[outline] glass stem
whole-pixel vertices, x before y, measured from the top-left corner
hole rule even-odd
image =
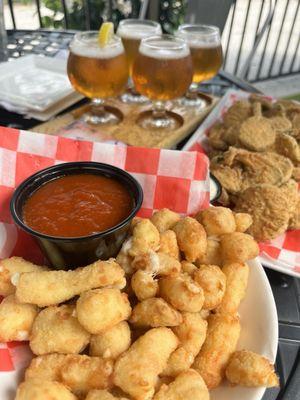
[[[91,110],[93,115],[101,117],[105,114],[104,101],[103,99],[97,98],[93,98],[91,101]]]
[[[139,95],[139,94],[136,90],[134,84],[134,83],[131,77],[130,76],[128,83],[128,88],[129,92],[133,95]]]
[[[153,101],[153,105],[152,110],[154,120],[155,119],[165,118],[166,116],[166,111],[165,102],[161,101]]]
[[[188,92],[186,93],[186,97],[189,99],[196,99],[198,96],[198,87],[197,83],[192,83],[189,88]]]

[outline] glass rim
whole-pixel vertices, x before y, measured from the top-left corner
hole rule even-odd
[[[164,49],[172,51],[181,50],[185,48],[189,49],[187,42],[183,39],[177,36],[172,35],[168,34],[163,34],[159,35],[153,35],[142,39],[141,42],[140,46],[146,46],[149,48],[156,49],[158,50],[163,48]],[[178,43],[178,46],[166,47],[165,48],[153,43],[150,42],[155,41],[168,42],[166,41]]]
[[[118,27],[124,25],[132,23],[134,24],[147,25],[155,27],[160,27],[161,25],[156,21],[148,19],[134,19],[128,18],[120,21]]]
[[[219,36],[220,38],[220,30],[217,26],[213,25],[205,24],[181,24],[178,28],[177,32],[184,33],[188,34],[186,35],[197,36],[201,35],[206,38],[210,37]],[[197,29],[198,28],[202,28],[207,31],[205,31],[201,32],[184,30],[187,28],[193,28]]]
[[[100,49],[102,48],[98,43],[98,39],[99,31],[85,31],[81,32],[77,32],[74,36],[70,44],[72,46],[72,42],[76,41],[81,44],[86,45]],[[103,47],[104,48],[111,47],[119,46],[123,44],[122,43],[121,38],[114,33],[110,42],[109,41],[105,47]],[[96,40],[93,42],[87,40],[88,37],[92,37],[93,39],[93,35]]]

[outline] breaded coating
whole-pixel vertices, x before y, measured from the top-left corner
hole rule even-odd
[[[283,132],[292,129],[292,125],[291,121],[287,118],[282,116],[275,116],[269,119],[273,128],[274,129],[279,133],[279,132]]]
[[[222,270],[226,277],[226,288],[224,296],[221,303],[217,309],[217,312],[233,314],[237,313],[239,305],[246,295],[246,291],[248,282],[249,272],[249,266],[245,263],[230,263],[223,266]]]
[[[229,145],[231,146],[236,145],[238,144],[238,140],[240,132],[238,126],[230,126],[224,130],[222,137],[225,142]]]
[[[151,329],[133,343],[129,349],[119,357],[115,364],[114,371],[114,384],[121,388],[125,392],[129,394],[134,400],[147,400],[152,398],[155,390],[155,386],[158,376],[163,370],[171,353],[175,350],[178,344],[178,340],[173,332],[169,328],[160,327],[162,328]]]
[[[251,215],[247,213],[234,213],[234,216],[236,224],[236,231],[239,232],[246,232],[248,228],[252,225],[253,221],[253,219]]]
[[[26,369],[25,374],[25,380],[34,379],[39,379],[49,381],[60,381],[60,374],[63,368],[64,363],[68,356],[68,355],[53,353],[55,354],[50,354],[36,357],[32,359],[30,364],[28,368]]]
[[[175,258],[167,254],[159,252],[157,253],[153,251],[149,251],[148,253],[142,254],[134,258],[132,265],[135,270],[141,269],[146,271],[150,273],[154,276],[159,275],[157,276],[162,276],[177,275],[181,269],[181,265],[179,261]]]
[[[108,359],[103,359],[99,357],[91,357],[84,355],[67,355],[63,363],[63,367],[60,373],[60,381],[72,390],[77,395],[81,397],[87,394],[91,389],[106,389],[111,387],[112,383],[113,361]]]
[[[184,260],[184,261],[181,262],[182,269],[182,273],[183,272],[193,277],[194,272],[198,270],[197,266],[194,264]]]
[[[22,383],[18,388],[15,400],[75,400],[78,398],[68,390],[63,384],[56,382],[46,381],[37,379],[33,379]]]
[[[264,151],[271,147],[275,143],[276,133],[272,126],[271,122],[267,118],[254,116],[249,118],[243,122],[240,128],[239,142],[243,145],[242,146],[250,150],[259,152]]]
[[[300,166],[296,166],[298,167],[294,167],[293,170],[292,177],[296,182],[300,182]]]
[[[179,346],[170,356],[166,367],[164,370],[161,375],[164,376],[175,377],[179,375],[181,373],[188,370],[191,366],[193,363],[195,358],[192,353],[187,350],[182,346]]]
[[[242,170],[239,168],[231,168],[230,166],[224,165],[220,162],[220,163],[213,162],[214,158],[211,162],[211,166],[210,169],[214,176],[218,179],[222,186],[222,193],[224,189],[227,193],[236,193],[240,192],[242,185],[243,181],[242,176]]]
[[[222,257],[221,250],[220,241],[212,238],[208,238],[207,241],[207,246],[206,253],[198,258],[195,263],[198,266],[204,264],[215,265],[222,266]]]
[[[251,187],[241,193],[236,204],[235,209],[236,212],[247,212],[253,217],[253,224],[248,228],[248,232],[257,240],[262,241],[272,239],[285,232],[288,226],[290,217],[291,216],[290,203],[291,196],[287,196],[284,190],[273,185],[266,184],[252,187]],[[294,194],[298,194],[296,190]]]
[[[224,139],[225,128],[219,123],[217,123],[213,125],[209,131],[208,140],[209,145],[214,149],[219,150],[226,150],[228,147],[228,145]]]
[[[139,303],[133,308],[132,313],[130,318],[130,322],[136,327],[149,327],[172,326],[176,326],[180,324],[182,320],[182,315],[169,304],[161,298],[150,298],[143,301]]]
[[[229,208],[221,207],[211,207],[201,211],[196,215],[196,219],[203,225],[208,236],[216,235],[220,235],[233,232],[236,230],[236,225],[234,216],[232,212]]]
[[[270,387],[279,386],[279,380],[274,370],[274,366],[264,357],[251,351],[244,350],[240,351],[237,351],[233,353],[226,368],[226,377],[230,383],[248,387]]]
[[[289,225],[289,229],[300,229],[300,196],[298,196],[298,198],[296,206],[294,211],[291,217],[290,216]]]
[[[287,158],[274,152],[267,152],[257,153],[237,148],[232,147],[227,151],[221,157],[215,158],[211,161],[211,171],[219,180],[223,188],[227,190],[229,194],[236,194],[252,186],[264,184],[282,185],[290,179],[293,172],[293,163]]]
[[[175,232],[180,250],[184,253],[187,261],[194,262],[198,258],[205,254],[207,246],[207,240],[206,233],[203,227],[199,222],[194,219],[190,217],[185,217],[175,224],[172,230]]]
[[[92,289],[112,285],[123,288],[126,283],[123,270],[113,259],[106,261],[98,261],[88,266],[68,271],[46,271],[30,272],[21,274],[17,283],[16,296],[20,302],[25,303],[35,304],[41,307],[62,303],[83,292]]]
[[[40,355],[52,353],[75,354],[82,352],[88,344],[90,339],[90,335],[79,323],[75,315],[75,306],[71,305],[64,305],[60,306],[51,306],[44,309],[40,312],[33,323],[30,339],[30,347],[33,353],[37,355]]]
[[[166,254],[174,258],[179,260],[180,256],[180,253],[179,248],[177,243],[176,234],[172,230],[168,230],[163,232],[160,234],[160,245],[159,252],[162,253]]]
[[[284,133],[278,133],[276,137],[275,148],[277,153],[278,153],[290,159],[292,162],[297,163],[300,161],[300,147],[295,138],[288,134]]]
[[[90,357],[86,355],[77,355],[50,354],[48,355],[38,356],[32,360],[30,365],[27,369],[25,375],[26,381],[34,378],[51,381],[57,381],[64,384],[73,392],[80,397],[86,395],[91,389],[106,389],[111,387],[112,383],[113,361],[109,359],[105,359],[98,357]]]
[[[238,317],[234,315],[216,314],[211,314],[208,318],[208,327],[206,339],[199,353],[194,362],[193,367],[203,378],[208,388],[212,389],[219,386],[225,374],[225,369],[228,363],[230,357],[236,348],[240,333],[240,322]]]
[[[172,329],[180,341],[181,345],[195,356],[198,354],[205,340],[207,331],[207,322],[201,317],[200,313],[183,312],[182,314],[183,320],[180,324]]]
[[[238,100],[231,106],[228,109],[224,116],[224,124],[226,127],[237,126],[239,127],[246,119],[253,115],[252,107],[250,103],[246,100]]]
[[[163,385],[169,385],[174,379],[174,378],[167,376],[159,376],[156,383],[155,388],[155,393],[157,393]]]
[[[0,304],[0,342],[19,341],[23,341],[28,340],[32,327],[34,321],[39,311],[37,306],[28,304],[22,304],[17,301],[14,294],[12,294],[2,300]]]
[[[204,302],[204,294],[203,290],[189,275],[185,274],[181,274],[173,277],[172,276],[159,279],[159,295],[174,307],[180,311],[198,312],[202,309]]]
[[[124,242],[120,251],[116,258],[116,262],[121,266],[127,275],[133,273],[133,268],[131,264],[132,264],[133,259],[134,258],[129,255],[129,251],[131,247],[132,243],[132,237],[130,237]]]
[[[89,392],[85,400],[118,400],[116,399],[125,400],[129,400],[125,397],[120,397],[115,396],[108,391],[106,390],[93,390]]]
[[[157,295],[159,288],[158,281],[153,278],[153,274],[145,270],[138,269],[133,275],[131,279],[131,286],[135,294],[139,301],[154,297]]]
[[[106,330],[101,334],[91,336],[89,352],[90,356],[98,356],[104,358],[109,358],[114,360],[118,358],[120,354],[124,352],[130,347],[131,343],[131,333],[129,325],[126,321],[123,321]]]
[[[0,261],[0,295],[5,297],[11,294],[14,294],[16,289],[14,284],[13,286],[11,280],[14,275],[26,272],[46,271],[48,269],[45,267],[39,266],[27,261],[20,257],[10,257]]]
[[[76,304],[77,318],[81,325],[89,332],[93,334],[99,334],[129,317],[131,313],[131,307],[126,293],[121,293],[120,289],[112,288],[104,288],[102,289],[96,289],[85,292],[81,294]]]
[[[198,270],[195,272],[193,277],[194,281],[200,285],[204,292],[204,301],[203,308],[208,310],[212,310],[221,304],[226,288],[226,276],[218,266],[214,265],[200,265]]]
[[[156,251],[159,247],[160,241],[160,237],[159,232],[157,229],[149,219],[143,219],[138,221],[134,227],[133,230],[131,246],[128,251],[128,254],[133,257],[141,254],[146,253],[150,250]]]
[[[155,395],[153,399],[158,400],[209,400],[210,396],[209,395],[208,389],[202,377],[193,369],[189,369],[188,371],[184,372],[177,376],[175,380],[168,385],[162,385],[159,391]]]
[[[180,215],[177,213],[166,208],[164,208],[153,213],[153,214],[150,220],[156,227],[160,233],[162,233],[172,228],[180,219]]]
[[[239,232],[232,233],[226,234],[221,237],[221,252],[224,263],[238,262],[242,263],[251,259],[255,258],[259,253],[259,248],[257,242],[253,238],[253,237],[247,234]]]
[[[194,362],[195,357],[199,352],[206,338],[207,322],[201,318],[200,313],[194,313],[182,312],[183,320],[181,324],[173,328],[172,329],[180,341],[180,345],[171,355],[168,361],[167,366],[161,375],[165,375],[175,377],[181,373],[188,370]]]

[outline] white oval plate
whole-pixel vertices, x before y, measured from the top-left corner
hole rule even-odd
[[[242,329],[238,345],[238,349],[248,349],[259,353],[270,359],[271,362],[275,362],[278,342],[278,321],[275,303],[270,285],[263,268],[258,260],[258,258],[249,262],[250,270],[249,280],[246,297],[243,302],[240,308],[240,313]],[[211,392],[211,400],[260,400],[264,394],[265,388],[258,388],[230,387],[224,383],[223,385]],[[13,400],[15,396],[15,392],[18,382],[22,379],[24,366],[17,372],[4,372],[0,373],[0,400]]]

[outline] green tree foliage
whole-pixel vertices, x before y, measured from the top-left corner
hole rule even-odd
[[[180,24],[184,23],[184,18],[186,13],[188,0],[160,0],[160,22],[164,31],[168,33],[172,33],[176,31]]]
[[[68,29],[83,30],[87,29],[86,19],[90,20],[90,29],[98,30],[104,18],[113,21],[116,27],[120,20],[126,18],[134,18],[138,17],[141,4],[141,0],[74,0],[71,2],[66,1],[67,4],[72,4],[68,8],[67,18],[68,22]],[[170,33],[174,32],[177,28],[184,20],[187,4],[187,0],[160,0],[160,21],[164,31]],[[64,28],[65,24],[63,13],[63,9],[61,0],[43,0],[44,5],[52,11],[52,15],[42,17],[43,28]]]

